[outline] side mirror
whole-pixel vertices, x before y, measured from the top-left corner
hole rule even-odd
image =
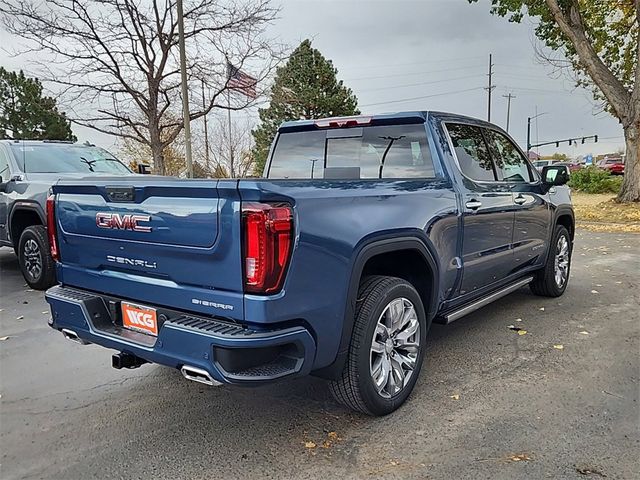
[[[151,173],[151,169],[149,165],[140,163],[137,165],[138,173],[141,174],[149,174]]]
[[[565,185],[569,180],[566,166],[558,166],[551,165],[543,167],[541,174],[544,183],[550,186],[554,186]]]

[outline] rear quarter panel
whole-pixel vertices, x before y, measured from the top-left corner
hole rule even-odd
[[[248,320],[260,322],[279,322],[301,320],[309,324],[316,336],[318,351],[314,367],[318,369],[329,364],[335,359],[340,341],[352,270],[358,254],[365,246],[382,238],[408,236],[419,238],[425,243],[438,264],[441,296],[447,295],[455,283],[457,272],[453,259],[456,255],[458,228],[456,197],[452,184],[446,180],[413,179],[409,180],[272,180],[240,181],[239,188],[242,201],[284,201],[293,205],[295,225],[295,244],[290,266],[282,291],[277,296],[263,297],[245,294],[245,315]]]

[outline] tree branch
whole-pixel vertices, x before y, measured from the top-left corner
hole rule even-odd
[[[628,121],[631,114],[629,108],[631,101],[631,95],[624,86],[605,65],[596,53],[586,35],[584,24],[581,17],[577,0],[571,0],[568,17],[563,11],[556,0],[545,0],[547,5],[560,29],[572,44],[583,65],[618,116],[623,122]]]

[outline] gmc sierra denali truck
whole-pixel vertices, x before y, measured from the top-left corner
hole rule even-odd
[[[208,384],[256,385],[310,373],[327,379],[337,400],[365,414],[386,415],[400,406],[412,391],[422,366],[426,335],[432,321],[448,323],[528,284],[535,295],[558,297],[567,288],[574,232],[574,217],[564,171],[549,165],[540,175],[512,139],[497,126],[464,116],[434,112],[410,112],[395,114],[287,122],[279,128],[262,179],[187,180],[149,176],[60,181],[48,201],[49,239],[60,282],[45,293],[52,310],[51,325],[68,339],[114,349],[113,367],[131,369],[149,361],[179,369],[187,379]]]

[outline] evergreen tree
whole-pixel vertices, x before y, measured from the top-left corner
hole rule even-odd
[[[39,80],[26,77],[22,71],[18,73],[8,71],[0,66],[0,138],[8,138],[10,130],[12,138],[27,140],[33,139],[38,140],[46,139],[53,140],[77,140],[71,130],[70,122],[63,113],[58,111],[55,99],[42,95],[43,88]]]
[[[269,149],[280,123],[289,120],[311,119],[326,117],[356,115],[360,113],[357,107],[357,99],[350,89],[344,86],[342,81],[337,79],[337,69],[317,49],[312,48],[311,41],[307,39],[298,46],[284,66],[278,68],[271,95],[269,108],[258,110],[261,124],[252,132],[255,140],[254,155],[256,163],[256,174],[261,175],[268,155]]]

